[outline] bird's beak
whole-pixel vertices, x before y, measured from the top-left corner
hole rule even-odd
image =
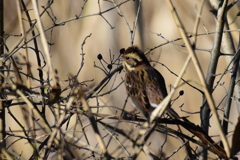
[[[117,59],[117,60],[122,61],[123,58],[121,54]]]
[[[123,57],[122,56],[125,51],[125,48],[122,48],[120,51],[120,55],[117,59],[117,60],[122,61]]]

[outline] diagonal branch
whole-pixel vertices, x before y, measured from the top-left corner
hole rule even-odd
[[[194,51],[190,42],[188,38],[187,39],[187,35],[183,25],[173,5],[171,0],[167,0],[169,7],[171,11],[176,24],[188,50],[198,75],[201,82],[202,87],[209,106],[212,112],[213,112],[213,116],[216,122],[217,128],[218,126],[219,133],[224,145],[224,147],[228,157],[230,156],[230,150],[228,142],[224,134],[220,124],[219,119],[215,106],[213,99],[207,87],[207,84],[203,75],[203,72],[200,66],[199,60],[197,58],[195,51]],[[224,1],[223,9],[222,7],[221,10],[223,12],[225,11],[226,3],[228,1]],[[224,14],[223,13],[219,15],[223,18]],[[220,22],[222,22],[221,20]]]

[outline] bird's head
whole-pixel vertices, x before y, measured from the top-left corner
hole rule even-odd
[[[148,60],[144,54],[139,48],[135,46],[132,46],[126,49],[121,49],[120,51],[122,55],[121,54],[121,59],[122,63],[125,67],[127,70],[132,71],[140,69],[144,67],[150,66],[150,64]]]

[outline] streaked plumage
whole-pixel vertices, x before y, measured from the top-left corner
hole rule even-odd
[[[163,99],[167,96],[167,92],[164,79],[162,75],[155,69],[151,66],[148,60],[144,54],[138,47],[134,46],[131,46],[133,47],[129,47],[126,51],[122,50],[123,51],[122,56],[122,62],[126,70],[125,80],[125,84],[127,92],[131,99],[135,107],[148,119],[150,114],[154,109],[156,107],[160,104]],[[167,111],[172,118],[179,118],[178,114],[172,109],[173,108],[168,107]]]

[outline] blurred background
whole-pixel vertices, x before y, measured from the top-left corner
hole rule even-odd
[[[99,68],[103,68],[101,61],[106,68],[108,64],[112,64],[114,70],[120,62],[116,61],[120,53],[119,50],[131,46],[131,41],[145,52],[153,49],[147,55],[156,69],[159,70],[164,77],[166,82],[168,93],[177,78],[173,73],[178,75],[188,55],[188,51],[185,47],[168,6],[165,0],[142,1],[140,6],[139,15],[137,16],[140,0],[130,1],[92,0],[62,0],[54,1],[42,0],[37,2],[41,14],[51,1],[51,7],[41,15],[41,20],[44,27],[53,68],[57,70],[61,88],[65,88],[69,83],[65,81],[72,75],[76,75],[83,63],[83,66],[78,76],[77,80],[86,84],[86,93],[92,90],[107,75]],[[110,115],[119,114],[114,107],[121,109],[124,107],[127,96],[124,85],[117,86],[124,80],[125,70],[120,73],[116,73],[105,87],[98,93],[93,94],[98,97],[89,99],[90,106],[101,106],[99,112]],[[21,6],[21,0],[4,0],[5,33],[7,38],[6,45],[9,50],[13,49],[22,38],[23,32],[27,32],[30,28],[25,14]],[[215,17],[211,11],[212,8],[209,1],[205,1],[202,12],[198,32],[196,51],[202,69],[205,75],[208,68],[210,55],[213,44],[215,27]],[[177,98],[180,90],[184,90],[184,95],[175,100],[172,107],[181,116],[188,117],[189,120],[197,125],[200,125],[200,116],[199,112],[202,105],[202,94],[182,81],[173,98]],[[175,150],[180,149],[169,159],[184,159],[186,155],[184,148],[181,148],[182,142],[174,138],[168,138],[166,144],[162,145],[166,140],[165,134],[154,133],[149,140],[149,146],[153,152],[159,155],[163,152],[166,158],[171,155]],[[172,1],[181,20],[188,34],[192,34],[198,12],[201,6],[201,0],[174,0]],[[230,72],[227,72],[220,81],[213,93],[215,103],[219,108],[219,114],[222,115],[230,77]],[[29,61],[31,64],[31,71],[34,77],[38,77],[36,56],[33,49],[30,48],[33,44],[33,40],[27,43],[29,48],[24,48],[19,49],[13,56],[21,62],[25,62],[23,56],[27,52]],[[239,33],[240,23],[239,18],[235,18],[240,9],[236,5],[229,11],[228,19],[230,26],[230,30],[238,30],[231,33],[234,39],[235,46],[237,46]],[[21,153],[23,159],[28,159],[32,153],[27,151],[32,149],[24,139],[16,142],[11,146],[11,150],[17,155]],[[201,90],[200,82],[194,66],[191,62],[183,77],[188,82]],[[232,106],[229,131],[233,131],[237,121],[239,102],[234,100]],[[228,65],[227,56],[221,56],[217,68],[217,74],[214,87]],[[211,120],[209,134],[214,140],[219,141],[219,133],[214,124],[214,120]],[[117,128],[126,129],[129,134],[134,131],[137,133],[138,127],[134,124],[121,123]],[[20,130],[20,128],[11,116],[7,115],[7,127],[14,131]],[[33,10],[32,1],[28,0],[23,0],[33,21],[36,18]],[[12,111],[24,123],[24,117],[21,109],[17,106],[13,106]],[[117,157],[122,157],[124,153],[117,151],[115,141],[110,144],[113,146],[110,153]],[[125,108],[128,112],[134,109],[129,99]],[[43,50],[41,41],[39,35],[37,41],[43,56],[46,56]],[[39,82],[32,80],[30,85],[39,89]],[[89,128],[89,135],[93,134],[90,140],[92,144],[96,143],[94,135]],[[56,122],[49,112],[48,118],[53,126]],[[45,79],[48,75],[48,66],[43,69]],[[28,32],[25,40],[30,40],[33,36]],[[118,88],[107,95],[100,95],[115,88]],[[106,131],[100,127],[102,136],[107,135]],[[116,121],[109,119],[109,123],[117,126]],[[106,63],[96,57],[101,54]],[[141,154],[138,159],[146,159],[145,155]],[[15,139],[9,139],[8,145],[12,143]],[[137,18],[136,30],[133,29]],[[135,32],[134,39],[131,36],[133,31]],[[131,147],[132,143],[127,143],[126,146]],[[61,94],[63,96],[68,94],[68,91]],[[38,33],[38,28],[34,27],[35,32]],[[70,126],[74,126],[75,119],[72,122]],[[208,156],[212,158],[216,158],[213,154]],[[124,141],[124,136],[119,138]],[[233,137],[230,134],[229,141]],[[39,137],[42,132],[38,132]],[[70,128],[68,132],[72,132]],[[116,8],[115,6],[121,4]]]

